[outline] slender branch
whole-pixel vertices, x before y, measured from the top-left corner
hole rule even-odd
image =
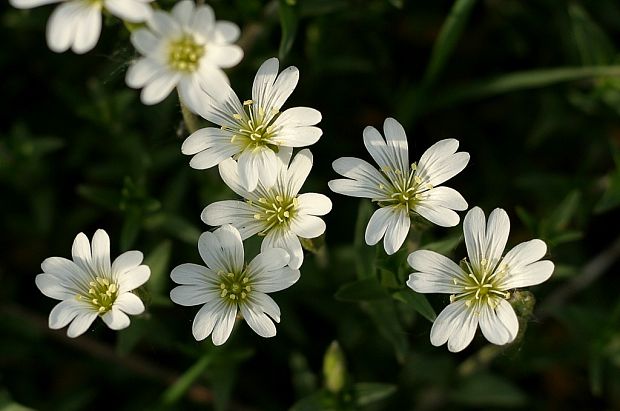
[[[620,236],[606,249],[596,256],[585,265],[580,274],[576,276],[559,288],[548,297],[544,301],[537,312],[537,317],[541,318],[549,316],[554,310],[561,306],[574,295],[586,288],[607,272],[610,267],[620,258]]]
[[[187,106],[183,102],[179,93],[179,101],[185,129],[191,134],[201,128],[200,122],[197,116],[191,112]]]
[[[0,306],[0,315],[13,317],[46,334],[51,338],[70,347],[107,362],[124,368],[143,377],[159,381],[167,385],[173,385],[181,375],[176,372],[152,363],[148,359],[135,355],[119,355],[113,348],[94,339],[84,335],[74,339],[67,338],[63,331],[49,329],[45,318],[22,307],[12,304]],[[194,383],[191,388],[187,391],[186,395],[191,401],[201,404],[213,404],[214,397],[213,392],[202,384]],[[231,404],[230,410],[239,411],[253,411],[238,404]]]

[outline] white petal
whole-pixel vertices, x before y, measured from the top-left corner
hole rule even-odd
[[[507,213],[502,209],[498,208],[493,211],[489,217],[488,223],[485,226],[485,215],[479,207],[475,207],[467,213],[464,220],[463,227],[468,254],[472,263],[477,269],[480,268],[482,259],[486,260],[487,267],[494,267],[500,259],[506,244],[510,228],[510,222]]]
[[[49,4],[56,3],[64,0],[8,0],[11,6],[22,9],[27,9]]]
[[[309,149],[303,149],[293,159],[288,168],[287,175],[287,194],[290,196],[296,196],[306,180],[311,170],[313,162],[313,156]]]
[[[274,228],[267,233],[261,245],[261,251],[264,251],[269,248],[283,248],[289,253],[291,260],[290,258],[289,266],[294,269],[298,269],[302,265],[304,256],[302,247],[297,236],[290,231]]]
[[[171,72],[164,69],[155,74],[145,86],[142,90],[141,95],[141,100],[144,104],[149,105],[157,104],[166,98],[170,93],[174,89],[181,77],[180,73]]]
[[[255,157],[255,165],[260,181],[264,187],[270,187],[274,185],[278,176],[280,169],[279,162],[274,151],[266,147],[259,150],[255,150],[253,154]]]
[[[386,230],[384,241],[384,248],[387,254],[390,255],[398,251],[408,236],[410,225],[410,220],[408,212],[404,207],[396,210],[395,216],[390,219],[390,223]]]
[[[102,317],[103,320],[110,329],[115,330],[120,330],[126,328],[130,325],[130,320],[128,316],[113,305],[112,309],[105,313]]]
[[[240,181],[243,187],[248,191],[254,191],[258,183],[259,173],[257,162],[257,157],[252,150],[244,150],[238,158],[238,172],[240,177]],[[273,174],[268,177],[273,179]]]
[[[192,306],[204,304],[212,300],[219,298],[219,291],[212,286],[204,284],[199,285],[183,285],[173,288],[170,293],[171,300],[175,303],[182,306]]]
[[[226,306],[223,303],[222,299],[218,298],[208,302],[200,309],[193,320],[192,331],[194,338],[198,341],[203,340],[210,335],[213,329],[221,316],[225,314],[224,310]]]
[[[255,292],[257,293],[252,293],[249,299],[254,304],[260,307],[260,309],[272,318],[276,322],[280,322],[280,316],[281,314],[280,309],[276,302],[268,295],[261,292]]]
[[[96,312],[79,313],[72,322],[67,331],[67,337],[74,338],[84,333],[90,327],[92,323],[98,316]]]
[[[265,107],[272,109],[279,110],[284,103],[293,92],[299,80],[299,71],[295,66],[290,66],[283,70],[277,77],[269,94],[268,101]]]
[[[293,269],[286,266],[279,269],[274,269],[270,271],[258,271],[258,268],[255,272],[259,273],[254,276],[252,280],[252,289],[259,292],[266,293],[281,291],[291,286],[299,280],[300,276],[300,271],[297,269]],[[264,252],[270,251],[269,249]]]
[[[389,146],[379,132],[374,127],[368,126],[363,130],[363,136],[364,144],[369,153],[380,167],[380,168],[389,170],[393,173],[396,169],[405,174],[409,173],[410,169],[408,164],[403,162],[403,157],[406,159],[408,155],[406,151],[403,153],[401,149],[393,145]]]
[[[145,265],[140,265],[135,268],[120,274],[118,279],[119,283],[119,293],[121,293],[134,290],[145,283],[149,279],[150,275],[150,268]]]
[[[58,52],[64,52],[70,48],[74,41],[77,28],[79,24],[79,19],[84,5],[79,2],[68,2],[60,5],[53,11],[47,23],[46,35],[49,48],[53,51]]]
[[[399,218],[393,207],[383,207],[375,211],[371,217],[365,231],[365,240],[368,245],[374,245],[379,242],[384,235],[392,219]]]
[[[265,61],[258,70],[253,83],[252,94],[252,98],[254,102],[262,104],[262,108],[267,108],[266,104],[277,75],[279,67],[279,62],[277,58],[272,58]]]
[[[90,243],[87,236],[83,233],[79,233],[74,240],[72,247],[72,258],[75,263],[83,270],[90,273],[92,256]],[[68,266],[66,271],[72,271]],[[62,264],[66,265],[63,260]],[[46,268],[43,270],[47,272]]]
[[[142,55],[149,56],[157,52],[160,46],[160,39],[154,35],[151,31],[145,28],[141,28],[143,29],[138,29],[132,32],[130,39],[133,45]]]
[[[219,346],[226,342],[230,335],[234,326],[237,312],[237,305],[231,305],[226,308],[225,313],[219,317],[218,321],[215,326],[213,331],[212,338],[214,345]]]
[[[431,329],[430,338],[432,345],[437,346],[445,344],[449,339],[451,335],[455,332],[456,328],[461,326],[464,320],[464,317],[469,315],[469,309],[465,304],[464,299],[459,301],[456,301],[448,305],[443,309],[435,320]]]
[[[230,158],[239,152],[239,150],[236,146],[229,144],[220,144],[218,145],[214,145],[201,151],[197,154],[193,156],[189,163],[192,168],[201,170],[210,168],[219,164],[225,160]]]
[[[181,35],[182,33],[180,26],[178,24],[169,14],[162,11],[156,10],[153,14],[151,18],[147,21],[147,25],[154,31],[164,38],[174,38]]]
[[[230,225],[224,225],[214,232],[205,232],[200,236],[198,244],[199,253],[209,268],[217,271],[222,270],[226,272],[237,272],[243,268],[244,260],[243,244],[239,233],[235,228]]]
[[[49,315],[48,326],[52,329],[59,329],[65,326],[81,313],[88,313],[92,311],[88,303],[79,301],[74,298],[64,300],[54,306]]]
[[[231,138],[230,132],[225,131],[220,128],[210,127],[206,127],[198,130],[191,134],[183,143],[181,149],[182,153],[186,155],[192,155],[207,149],[222,146],[229,146]]]
[[[209,37],[213,30],[215,22],[215,17],[213,11],[211,7],[205,4],[197,6],[192,18],[190,25],[190,31],[199,33],[203,35],[203,37]]]
[[[143,259],[143,254],[139,251],[132,250],[124,253],[117,257],[112,264],[111,272],[117,275],[131,270],[137,267],[142,263]]]
[[[214,37],[214,41],[221,44],[224,43],[231,43],[236,42],[240,35],[240,29],[236,24],[229,21],[217,21],[215,24],[215,29],[213,33]]]
[[[551,261],[545,260],[544,261],[540,261],[521,267],[517,270],[509,270],[508,274],[498,282],[498,287],[505,290],[536,285],[548,280],[554,271],[554,265]]]
[[[407,285],[415,291],[421,293],[445,293],[452,294],[461,292],[463,288],[454,284],[454,280],[465,277],[462,271],[458,265],[449,259],[435,252],[426,250],[418,250],[409,255],[407,261],[412,268],[418,272],[410,274]]]
[[[68,282],[78,283],[81,281],[88,281],[89,276],[84,272],[85,271],[72,261],[61,257],[49,257],[42,262],[41,267],[44,273],[51,274],[63,282],[67,281]]]
[[[326,226],[324,221],[320,218],[315,216],[309,215],[298,215],[292,219],[290,229],[298,236],[304,238],[314,238],[319,236],[325,232]]]
[[[75,53],[82,54],[94,48],[98,41],[101,31],[102,19],[100,7],[89,6],[91,7],[84,8],[76,20],[77,25],[72,49]]]
[[[427,204],[421,203],[416,205],[414,209],[415,212],[429,221],[439,226],[444,227],[452,227],[458,225],[460,218],[458,214],[450,209],[442,207],[429,207]]]
[[[298,204],[298,212],[303,214],[316,215],[324,215],[330,212],[332,208],[332,203],[330,199],[326,196],[322,194],[314,193],[304,193],[297,196]]]
[[[514,310],[510,304],[505,299],[500,299],[499,305],[494,309],[497,315],[500,322],[505,326],[509,333],[509,338],[507,342],[512,342],[516,337],[518,333],[519,328],[519,324],[518,319]]]
[[[132,64],[128,69],[125,79],[127,85],[132,88],[140,88],[147,84],[162,68],[160,64],[149,58],[141,58]]]
[[[376,169],[366,161],[352,157],[345,157],[337,159],[333,163],[333,168],[337,173],[354,180],[346,180],[342,179],[329,181],[329,186],[332,191],[342,194],[356,197],[377,198],[385,197],[385,193],[381,187],[388,187],[390,184],[386,178]]]
[[[251,328],[259,335],[266,338],[272,337],[276,335],[276,330],[275,325],[271,319],[263,312],[259,311],[257,306],[247,304],[243,304],[241,307],[241,314]]]
[[[43,273],[36,276],[35,279],[35,283],[37,287],[42,293],[48,297],[59,300],[70,299],[75,297],[75,293],[64,287],[61,282],[58,278],[50,274]]]
[[[292,147],[302,147],[314,144],[322,136],[322,130],[317,127],[310,127],[321,121],[321,113],[317,110],[306,107],[294,107],[286,110],[279,115],[272,127],[277,130],[276,135],[271,139],[275,142],[282,145]]]
[[[116,301],[114,303],[114,307],[116,307],[120,310],[127,314],[133,315],[137,315],[143,313],[145,309],[145,307],[142,301],[139,297],[134,294],[130,292],[126,292],[117,297]]]
[[[238,46],[234,45],[219,45],[210,43],[204,56],[203,61],[212,65],[223,68],[228,68],[236,66],[242,59],[244,54],[242,49]]]
[[[247,269],[254,280],[261,279],[263,275],[267,275],[267,272],[279,270],[288,265],[290,257],[287,251],[281,248],[269,248],[258,254],[249,264]]]
[[[464,169],[468,162],[470,157],[468,153],[462,152],[456,153],[459,144],[457,140],[453,139],[447,139],[437,142],[424,152],[417,166],[416,174],[426,183],[436,186],[446,181],[454,176]]]
[[[473,314],[471,311],[467,310],[462,313],[458,322],[460,323],[452,333],[447,344],[449,351],[454,352],[460,352],[470,344],[475,334],[478,324],[478,316]]]
[[[384,122],[384,134],[386,138],[387,145],[392,155],[396,157],[397,163],[402,169],[406,169],[409,165],[407,136],[403,127],[399,122],[392,118],[387,118]]]
[[[149,20],[152,15],[153,11],[150,5],[143,1],[129,0],[105,0],[105,8],[117,17],[123,20],[135,23],[143,22]]]
[[[523,267],[541,259],[546,254],[547,248],[545,242],[539,239],[535,239],[521,243],[511,249],[505,256],[502,261],[502,264],[512,269],[517,269]]]
[[[488,304],[481,304],[479,315],[479,322],[481,330],[486,339],[490,342],[497,345],[503,345],[509,342],[514,338],[507,328],[499,318],[494,309]],[[510,308],[513,312],[514,316],[514,311]]]
[[[110,254],[110,240],[108,235],[103,229],[98,229],[95,233],[92,240],[91,247],[92,259],[91,261],[93,269],[95,269],[97,273],[111,273]]]
[[[242,201],[230,200],[220,201],[208,205],[201,214],[201,219],[207,224],[213,226],[217,226],[225,224],[231,224],[238,229],[243,239],[247,238],[261,231],[265,228],[263,222],[255,219],[253,215],[257,212],[254,207]]]
[[[243,186],[240,179],[238,171],[238,163],[231,158],[223,161],[219,163],[218,167],[220,175],[222,179],[228,187],[241,197],[248,199],[253,199],[253,197]]]
[[[194,10],[194,2],[189,0],[184,0],[176,3],[171,12],[174,18],[181,26],[185,27],[189,27]]]
[[[197,264],[185,263],[174,268],[170,275],[171,279],[177,284],[192,285],[204,284],[210,282],[208,279],[212,277],[213,272],[206,267]]]

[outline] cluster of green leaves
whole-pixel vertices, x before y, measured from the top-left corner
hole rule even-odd
[[[268,57],[279,55],[283,65],[296,65],[301,70],[300,84],[287,105],[316,107],[323,113],[324,136],[312,149],[316,163],[304,190],[329,194],[334,203],[325,238],[305,245],[309,250],[299,283],[274,296],[283,311],[276,338],[263,340],[241,323],[223,348],[192,340],[191,322],[196,310],[171,304],[169,270],[182,262],[199,262],[196,240],[207,227],[198,219],[202,208],[213,201],[234,198],[214,170],[191,170],[179,148],[186,134],[175,95],[155,107],[143,107],[136,92],[124,86],[123,75],[134,54],[124,25],[108,18],[99,46],[85,56],[52,53],[45,46],[44,29],[51,7],[22,11],[0,5],[0,33],[7,41],[0,52],[5,106],[0,115],[0,281],[0,410],[173,409],[336,411],[362,410],[491,408],[564,409],[620,409],[620,302],[614,280],[620,248],[617,231],[620,200],[620,72],[619,57],[620,5],[614,0],[585,1],[455,0],[424,2],[389,0],[211,0],[217,16],[241,25],[246,58],[228,74],[241,99],[249,95],[254,71]],[[456,137],[473,160],[451,183],[473,206],[506,208],[513,224],[509,246],[536,237],[545,240],[557,270],[550,281],[520,295],[524,336],[509,347],[490,346],[479,335],[467,350],[457,355],[429,345],[431,321],[447,302],[447,296],[417,294],[406,287],[408,252],[423,247],[459,259],[465,256],[460,227],[446,229],[416,224],[404,248],[393,256],[364,243],[363,233],[374,204],[329,193],[326,182],[335,176],[329,164],[341,155],[367,158],[360,136],[365,125],[379,126],[390,115],[406,126],[412,158],[441,138]],[[128,249],[143,250],[153,275],[141,294],[149,309],[125,330],[114,334],[98,321],[86,335],[73,340],[47,328],[46,317],[54,302],[41,295],[33,284],[41,262],[48,256],[69,256],[71,241],[80,230],[89,235],[104,227],[112,237],[113,255]],[[259,251],[257,238],[246,243],[248,257]],[[174,0],[157,1],[168,10]]]

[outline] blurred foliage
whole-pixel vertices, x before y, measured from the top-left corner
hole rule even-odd
[[[142,106],[138,92],[124,86],[124,73],[134,54],[124,24],[109,17],[96,50],[82,56],[49,52],[45,43],[45,26],[53,5],[24,11],[0,5],[0,33],[5,40],[0,54],[4,104],[0,114],[0,281],[0,410],[196,409],[231,410],[425,410],[474,408],[489,409],[620,409],[620,303],[617,278],[620,187],[620,5],[616,0],[578,1],[463,0],[413,1],[385,0],[211,0],[218,18],[232,20],[241,26],[245,59],[227,72],[241,99],[250,94],[253,75],[264,59],[279,55],[283,65],[296,65],[301,71],[300,83],[286,106],[312,106],[322,111],[324,136],[313,148],[315,164],[304,190],[328,193],[334,202],[325,238],[305,245],[309,249],[298,284],[274,296],[283,311],[276,338],[263,340],[241,323],[223,348],[193,341],[190,325],[197,309],[175,306],[168,300],[170,269],[183,262],[199,262],[196,241],[205,227],[198,216],[210,202],[235,197],[220,181],[217,170],[193,171],[179,149],[186,135],[176,95],[155,106]],[[363,232],[374,205],[328,192],[327,181],[335,177],[330,162],[343,155],[370,159],[362,146],[362,129],[369,124],[378,127],[391,115],[406,126],[412,159],[440,138],[455,137],[472,158],[467,168],[448,184],[462,192],[471,206],[506,209],[513,222],[509,246],[536,236],[546,241],[557,270],[551,280],[530,290],[536,299],[524,337],[508,347],[489,346],[480,334],[465,351],[454,355],[429,343],[430,322],[449,300],[444,295],[418,295],[406,287],[408,252],[424,246],[460,260],[465,254],[460,226],[448,229],[417,224],[404,249],[388,258],[380,246],[365,246]],[[89,235],[104,227],[112,238],[113,255],[130,248],[143,251],[154,275],[142,295],[149,309],[127,329],[115,334],[97,321],[88,333],[74,340],[47,329],[47,315],[55,302],[38,293],[33,280],[46,256],[69,256],[71,244],[78,231]],[[259,242],[247,241],[248,256],[258,252]],[[157,1],[166,10],[174,0]],[[338,340],[336,359],[329,346]]]

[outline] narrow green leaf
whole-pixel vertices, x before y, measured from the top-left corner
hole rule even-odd
[[[165,240],[155,247],[145,259],[143,263],[150,267],[151,275],[147,284],[148,289],[152,295],[162,295],[167,288],[169,273],[169,265],[172,243],[170,240]]]
[[[123,224],[121,231],[120,238],[120,246],[121,250],[125,251],[131,249],[140,231],[142,223],[142,215],[139,211],[132,209],[127,212]]]
[[[531,70],[511,73],[473,82],[467,85],[451,87],[447,91],[435,93],[435,98],[428,101],[426,106],[430,110],[448,107],[468,101],[474,100],[515,91],[549,86],[558,83],[600,77],[611,76],[615,77],[620,76],[620,65],[607,66],[567,67]]]
[[[487,374],[478,374],[464,379],[460,385],[451,390],[450,399],[456,404],[480,407],[516,407],[524,405],[526,401],[526,396],[521,390],[509,381],[498,376]]]
[[[605,182],[606,188],[602,196],[596,205],[594,209],[595,213],[602,213],[617,207],[620,205],[620,172],[616,171],[608,177]]]
[[[281,40],[279,50],[279,58],[281,61],[285,59],[293,45],[297,31],[298,21],[297,13],[294,2],[292,5],[290,0],[279,0],[279,14],[282,34],[281,35]]]
[[[313,394],[300,400],[291,407],[289,411],[338,411],[337,401],[335,396],[325,390],[321,390]]]
[[[82,197],[94,203],[110,210],[118,211],[121,200],[121,194],[116,190],[86,185],[80,185],[77,189],[78,194]]]
[[[433,322],[437,316],[433,308],[429,302],[425,295],[421,294],[409,289],[398,291],[393,294],[394,299],[410,306],[417,312],[429,321]]]
[[[422,88],[427,89],[433,85],[441,73],[453,51],[463,31],[476,0],[457,0],[454,4],[448,16],[442,26],[436,41],[434,43],[429,63],[422,81]]]
[[[194,383],[205,371],[211,362],[213,357],[211,352],[204,355],[181,376],[178,379],[174,384],[164,391],[162,398],[163,403],[167,405],[171,405],[177,402],[187,391]]]
[[[447,254],[452,252],[464,239],[463,234],[458,234],[453,236],[445,238],[446,239],[426,244],[424,247],[424,249],[436,252],[440,254]]]
[[[577,190],[573,190],[566,196],[553,212],[549,221],[550,229],[557,231],[564,230],[574,218],[578,210],[581,200],[581,193]]]
[[[568,7],[568,12],[571,22],[572,29],[574,37],[574,44],[577,46],[583,65],[600,65],[609,64],[613,62],[615,55],[613,44],[604,32],[592,19],[584,8],[576,2],[571,2]]]
[[[403,362],[408,352],[409,347],[407,334],[399,320],[398,314],[393,302],[389,300],[382,300],[378,301],[368,301],[361,304],[366,312],[372,319],[380,334],[389,341],[390,341],[395,351],[396,357],[399,362]]]
[[[353,395],[355,399],[355,404],[361,407],[386,398],[396,392],[397,386],[392,384],[378,383],[358,383],[353,386]]]
[[[389,294],[376,278],[367,278],[355,281],[345,284],[339,288],[335,295],[335,298],[341,301],[355,302],[360,301],[368,301],[385,299],[389,298]]]

